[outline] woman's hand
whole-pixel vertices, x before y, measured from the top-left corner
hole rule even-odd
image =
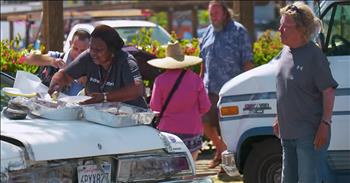
[[[84,105],[98,103],[102,103],[104,100],[104,94],[102,93],[93,93],[90,95],[88,95],[92,97],[91,98],[86,100],[79,103],[80,105]]]
[[[64,86],[65,86],[71,83],[73,79],[69,76],[62,71],[64,70],[59,70],[61,71],[56,72],[53,76],[51,80],[50,85],[48,91],[49,94],[52,95],[52,93],[56,91],[60,92]]]

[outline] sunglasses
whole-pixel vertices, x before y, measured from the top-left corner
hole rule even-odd
[[[287,10],[289,10],[293,11],[297,13],[297,17],[303,27],[305,25],[303,20],[304,16],[304,14],[297,6],[293,5],[289,5],[287,8]]]

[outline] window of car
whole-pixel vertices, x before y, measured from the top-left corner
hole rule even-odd
[[[326,55],[331,56],[350,55],[350,31],[349,33],[350,27],[350,2],[342,4],[338,4],[328,11],[322,18],[324,31],[324,35],[327,37],[325,41],[326,48]]]
[[[128,43],[131,43],[134,37],[139,33],[140,33],[141,29],[145,27],[118,27],[116,28],[115,28],[120,35],[122,39]],[[158,27],[146,27],[147,31],[149,31],[152,29],[153,33],[152,31],[151,39],[154,40],[158,41],[159,43],[163,45],[168,43],[170,40],[169,36],[161,29]]]

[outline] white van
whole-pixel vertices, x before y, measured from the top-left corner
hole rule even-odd
[[[281,175],[281,150],[280,141],[274,136],[272,127],[276,114],[276,62],[273,60],[266,64],[241,74],[227,82],[222,88],[220,92],[220,99],[218,103],[220,111],[220,127],[222,135],[228,147],[228,151],[222,154],[223,160],[223,167],[230,175],[237,168],[239,172],[243,175],[245,183],[280,183]],[[350,1],[325,1],[316,6],[316,13],[317,11],[324,24],[324,39],[320,38],[323,49],[329,60],[332,73],[339,85],[336,91],[336,96],[333,114],[332,135],[328,155],[328,162],[333,171],[337,174],[337,180],[339,183],[350,182],[350,30]],[[238,109],[237,113],[230,112],[222,113],[227,109]]]

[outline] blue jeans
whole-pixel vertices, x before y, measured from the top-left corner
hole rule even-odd
[[[307,136],[302,138],[296,139],[281,139],[282,149],[283,153],[282,172],[282,183],[313,183],[330,182],[330,173],[329,167],[326,160],[327,154],[327,149],[329,145],[329,142],[319,150],[315,150],[313,142],[314,140],[314,136]]]

